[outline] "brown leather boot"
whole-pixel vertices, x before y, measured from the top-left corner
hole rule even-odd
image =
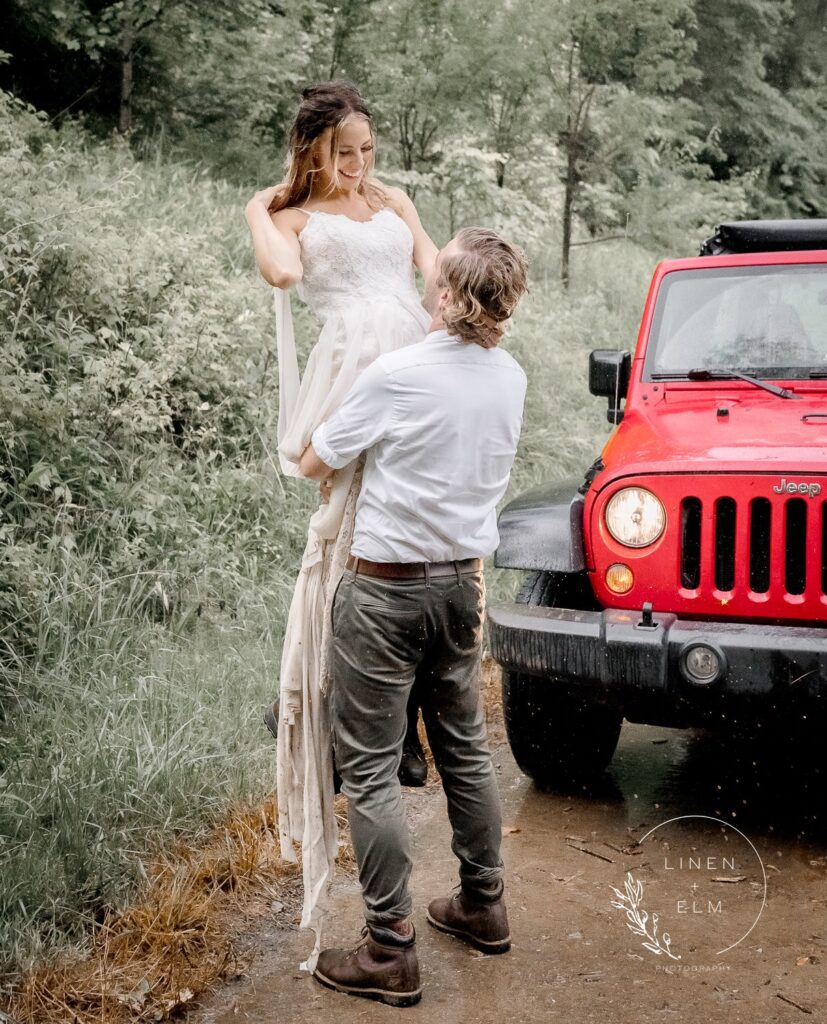
[[[505,904],[501,894],[493,900],[477,900],[461,890],[452,896],[440,898],[430,903],[426,915],[429,923],[437,929],[457,936],[483,952],[494,954],[507,952],[511,945],[509,926]]]
[[[410,935],[402,936],[389,928],[365,926],[362,930],[363,941],[351,950],[327,949],[321,951],[313,976],[325,986],[344,993],[374,999],[395,1007],[412,1006],[421,1000],[422,989],[415,945],[415,932],[412,925]]]

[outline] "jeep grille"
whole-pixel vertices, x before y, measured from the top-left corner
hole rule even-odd
[[[649,601],[654,609],[692,618],[766,620],[796,624],[827,623],[827,474],[810,472],[792,480],[775,473],[656,473],[624,476],[600,490],[588,512],[590,525],[587,554],[593,566],[591,578],[596,598],[607,607],[639,610]],[[667,526],[660,538],[647,547],[635,549],[620,544],[609,532],[605,519],[606,505],[623,486],[651,489],[664,506]],[[622,596],[612,592],[606,584],[606,572],[615,562],[629,566],[634,578],[633,587]]]
[[[729,592],[736,590],[762,595],[775,588],[792,597],[800,597],[810,588],[827,595],[827,502],[815,503],[799,497],[755,497],[740,503],[728,495],[705,500],[690,495],[681,501],[680,574],[682,586],[689,590]]]

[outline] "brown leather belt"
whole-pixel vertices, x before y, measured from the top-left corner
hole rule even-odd
[[[470,558],[446,562],[380,563],[349,555],[346,564],[346,568],[356,573],[373,577],[392,579],[427,579],[431,577],[446,576],[482,571],[484,561],[480,558]]]

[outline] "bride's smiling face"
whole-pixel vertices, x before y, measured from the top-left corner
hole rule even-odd
[[[349,116],[342,124],[339,131],[338,150],[331,159],[330,148],[333,132],[333,128],[326,129],[319,138],[319,147],[318,152],[320,170],[319,178],[322,191],[338,191],[353,194],[372,167],[374,143],[369,123],[363,116],[354,114]]]

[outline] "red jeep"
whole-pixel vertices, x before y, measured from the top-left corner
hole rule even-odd
[[[722,225],[696,258],[663,261],[654,272],[634,353],[599,350],[590,355],[590,391],[609,399],[609,421],[619,424],[583,482],[556,483],[521,496],[502,510],[495,565],[531,570],[515,604],[489,608],[491,653],[503,667],[504,719],[518,766],[540,784],[580,782],[602,771],[614,755],[622,720],[679,727],[714,724],[744,732],[821,719],[827,702],[827,220],[742,222]]]

